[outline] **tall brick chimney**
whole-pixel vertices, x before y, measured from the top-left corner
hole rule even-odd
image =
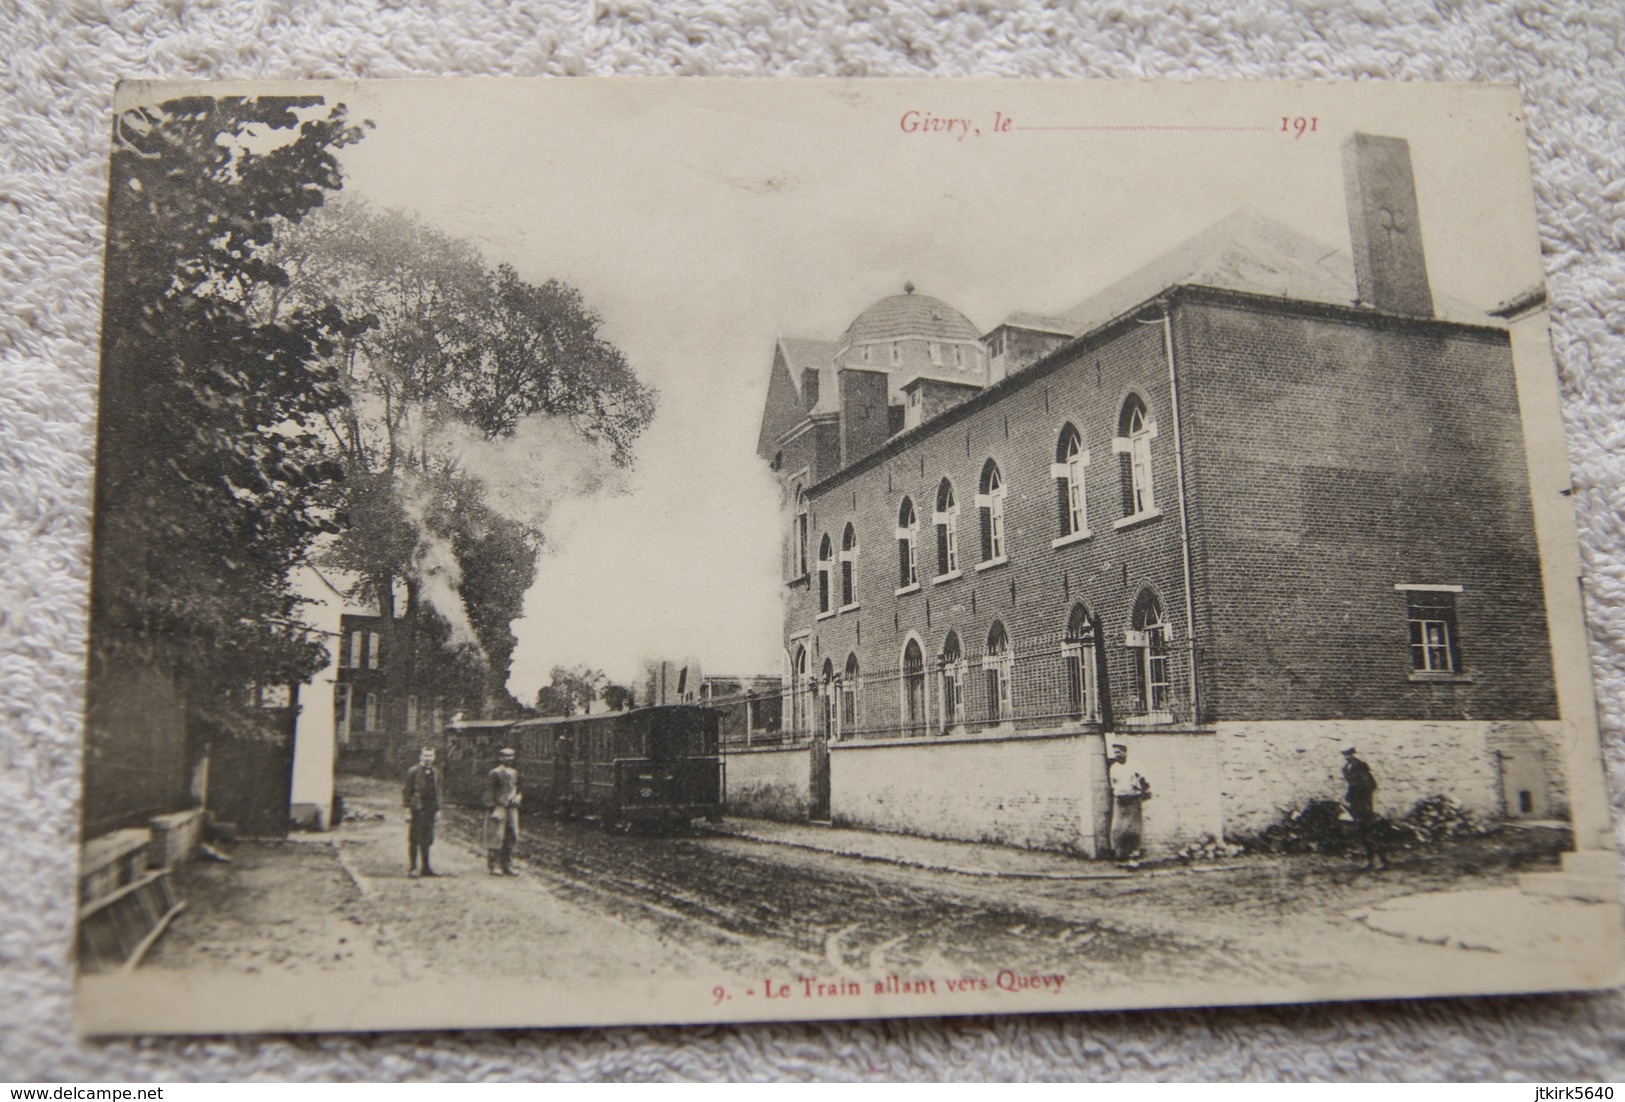
[[[1342,149],[1348,217],[1359,302],[1385,312],[1433,317],[1433,303],[1428,282],[1409,147],[1404,139],[1356,133],[1347,140]]]

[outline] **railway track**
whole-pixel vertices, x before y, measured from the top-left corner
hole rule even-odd
[[[1142,957],[1176,958],[1185,947],[1173,936],[1153,931],[1126,929],[1052,899],[1016,897],[1010,884],[945,883],[952,875],[852,863],[760,843],[703,836],[647,836],[606,831],[586,822],[528,821],[517,853],[529,873],[554,884],[568,901],[612,914],[742,970],[770,967],[814,974],[957,969],[997,969],[1018,961],[1022,967],[1108,973],[1131,969]],[[450,815],[454,831],[468,844],[479,845],[480,817],[476,811],[457,809]]]

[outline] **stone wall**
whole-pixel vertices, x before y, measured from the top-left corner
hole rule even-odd
[[[805,821],[808,816],[810,797],[809,748],[774,748],[731,751],[725,755],[725,803],[729,814],[790,821]]]
[[[960,840],[992,842],[1095,856],[1106,827],[1104,742],[1099,734],[986,737],[970,736],[835,744],[831,754],[832,821],[839,825]]]
[[[1218,739],[1208,733],[1161,733],[1138,735],[1115,732],[1105,737],[1108,744],[1122,743],[1128,750],[1128,764],[1148,780],[1153,798],[1143,804],[1143,848],[1148,856],[1165,856],[1206,836],[1217,839],[1225,835],[1224,804],[1214,778],[1219,775]]]
[[[1541,759],[1548,764],[1557,760],[1550,743],[1557,724],[1509,724],[1480,721],[1444,721],[1325,720],[1321,721],[1266,721],[1220,725],[1217,736],[1225,831],[1230,838],[1251,834],[1312,799],[1342,800],[1346,788],[1341,776],[1343,747],[1354,746],[1372,769],[1378,783],[1375,802],[1378,813],[1392,818],[1405,815],[1419,798],[1446,794],[1483,817],[1501,817],[1506,811],[1501,764],[1495,751],[1513,742],[1547,747]],[[1564,806],[1561,770],[1546,768],[1546,806],[1556,815]]]

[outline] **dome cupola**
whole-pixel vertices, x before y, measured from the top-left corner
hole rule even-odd
[[[924,377],[978,386],[986,384],[986,358],[978,330],[963,313],[939,298],[917,293],[912,281],[904,283],[904,294],[888,296],[871,304],[850,324],[836,346],[836,366],[888,372],[894,399],[900,401],[903,388],[911,381]]]

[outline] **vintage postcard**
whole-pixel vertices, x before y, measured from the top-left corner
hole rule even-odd
[[[1581,610],[1580,577],[1520,102],[1507,86],[969,81],[553,80],[121,86],[112,131],[77,969],[79,1027],[89,1034],[587,1025],[1037,1012],[1598,988],[1625,981],[1625,942]]]

